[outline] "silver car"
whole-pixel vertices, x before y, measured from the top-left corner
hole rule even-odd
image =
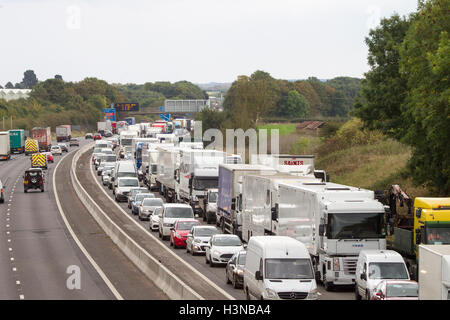
[[[143,187],[136,187],[131,189],[127,199],[127,205],[130,210],[132,207],[132,201],[134,198],[136,194],[143,192],[148,192],[148,189]]]
[[[202,254],[206,252],[206,248],[209,247],[209,243],[210,239],[213,235],[220,233],[217,228],[213,226],[201,225],[203,226],[194,226],[191,231],[188,235],[186,243],[186,252],[194,255],[198,253]]]
[[[147,198],[142,201],[142,202],[139,208],[138,216],[139,220],[150,220],[150,216],[153,215],[154,212],[156,208],[164,206],[163,205],[163,200],[159,198]]]
[[[108,170],[103,170],[102,175],[102,184],[105,186],[107,186],[109,182],[109,181],[112,171],[111,169],[106,169]]]

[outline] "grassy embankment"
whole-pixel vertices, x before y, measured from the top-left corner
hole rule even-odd
[[[332,182],[375,190],[387,190],[391,184],[399,184],[411,197],[424,196],[432,196],[424,186],[415,186],[405,172],[407,163],[411,155],[411,151],[409,147],[379,134],[374,139],[373,134],[364,144],[364,138],[357,144],[350,145],[343,143],[342,139],[348,139],[348,135],[336,134],[326,137],[318,133],[305,130],[301,132],[296,132],[294,124],[273,124],[257,127],[268,129],[280,129],[280,153],[299,154],[312,154],[316,156],[315,165],[316,169],[322,169],[330,174]],[[356,135],[362,133],[357,131]]]

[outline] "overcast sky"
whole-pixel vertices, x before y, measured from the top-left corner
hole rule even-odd
[[[0,0],[0,84],[4,86],[7,81],[21,82],[24,70],[33,69],[41,81],[60,73],[66,81],[79,81],[88,76],[97,77],[109,82],[135,83],[188,80],[196,83],[213,82],[232,82],[241,74],[249,74],[258,69],[266,71],[280,79],[302,79],[312,76],[325,79],[341,76],[362,77],[367,70],[367,48],[363,41],[371,27],[376,26],[380,18],[390,16],[395,12],[404,15],[415,11],[418,0],[192,0],[72,0]]]

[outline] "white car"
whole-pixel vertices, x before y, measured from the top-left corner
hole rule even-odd
[[[156,208],[158,207],[162,207],[163,205],[163,200],[159,198],[147,198],[145,199],[144,199],[139,207],[139,209],[138,216],[139,220],[149,220],[151,215],[153,215]]]
[[[211,267],[221,264],[226,265],[230,258],[237,252],[244,250],[244,247],[240,239],[237,235],[227,234],[217,234],[212,236],[210,240],[209,247],[206,247],[205,260],[207,264],[209,263]]]
[[[137,178],[131,177],[121,177],[123,178],[118,178],[117,185],[114,191],[115,197],[116,202],[125,201],[128,199],[128,192],[129,194],[131,188],[135,187],[139,187],[139,181]]]
[[[216,227],[203,225],[204,226],[194,226],[189,234],[188,234],[186,242],[186,252],[189,253],[189,251],[193,255],[200,253],[202,254],[206,252],[206,248],[210,246],[209,245],[210,240],[213,235],[218,234],[218,230]]]
[[[102,182],[104,186],[107,186],[109,184],[109,180],[112,173],[112,170],[110,169],[106,169],[108,170],[103,170],[102,173]]]
[[[161,207],[156,207],[152,214],[149,218],[150,222],[149,224],[149,228],[151,231],[155,231],[155,232],[159,230],[159,218],[163,210],[163,209],[162,205]]]
[[[51,151],[52,154],[57,155],[55,154],[62,155],[62,150],[60,146],[56,145],[54,146],[52,146],[50,151]]]
[[[194,214],[192,209],[190,205],[186,204],[181,204],[167,203],[163,205],[163,210],[160,214],[159,218],[159,237],[163,239],[167,239],[170,237],[171,229],[174,225],[175,221],[180,218],[194,218]]]

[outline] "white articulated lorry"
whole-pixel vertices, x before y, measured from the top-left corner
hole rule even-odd
[[[203,215],[202,209],[198,201],[203,201],[209,189],[216,188],[218,187],[218,174],[219,164],[226,163],[226,153],[214,150],[192,149],[180,149],[180,164],[179,169],[176,170],[177,182],[177,198],[179,201],[189,203],[196,214]]]
[[[122,131],[120,134],[120,150],[124,152],[125,153],[131,153],[132,151],[132,149],[133,139],[138,137],[138,133],[136,131],[128,130],[126,131]]]
[[[253,154],[250,159],[251,163],[256,163],[265,165],[270,166],[275,168],[279,171],[296,175],[304,175],[303,171],[310,171],[317,178],[319,178],[326,182],[330,181],[330,177],[326,173],[324,170],[316,170],[314,161],[316,156],[312,155],[300,155],[278,154],[259,155],[257,154]]]
[[[146,157],[143,156],[143,163],[146,163],[145,172],[146,170],[146,177],[145,182],[147,186],[150,190],[159,190],[160,186],[157,186],[156,182],[157,178],[158,170],[157,171],[158,165],[159,151],[157,148],[162,145],[158,143],[149,143],[147,147],[147,152],[146,150],[147,155]],[[174,144],[164,144],[165,147],[174,147]],[[149,160],[144,160],[146,158]]]
[[[280,182],[277,196],[271,198],[262,210],[256,210],[260,216],[256,216],[256,220],[264,221],[264,230],[271,226],[273,234],[291,236],[305,243],[312,257],[317,279],[323,283],[326,290],[330,290],[335,285],[353,285],[355,281],[355,275],[357,259],[360,251],[369,249],[382,250],[386,249],[386,244],[384,228],[384,207],[379,201],[375,200],[373,191],[333,183],[298,181]],[[251,226],[253,232],[259,229]]]
[[[242,217],[241,213],[242,203],[242,184],[244,175],[251,174],[261,174],[273,175],[277,173],[277,171],[270,167],[262,165],[242,164],[221,164],[219,167],[219,183],[218,181],[219,196],[217,205],[216,220],[216,224],[221,227],[222,231],[225,233],[237,234],[242,240]]]
[[[419,300],[450,300],[450,245],[421,245],[419,247]]]
[[[176,189],[175,170],[179,168],[180,160],[180,148],[172,146],[174,144],[162,144],[155,149],[158,151],[156,183],[158,189],[161,195],[165,195],[164,196],[167,202],[176,202],[176,194],[175,187]]]

